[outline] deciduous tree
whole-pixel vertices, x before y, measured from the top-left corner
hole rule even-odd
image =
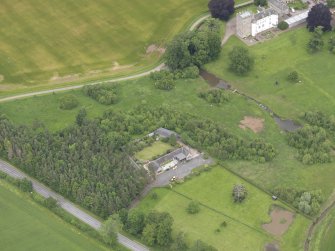
[[[328,7],[321,3],[314,5],[311,9],[308,14],[307,21],[307,27],[310,31],[314,31],[315,27],[322,26],[323,31],[329,31],[332,29],[331,24],[332,16],[330,11]]]
[[[219,18],[219,19],[227,21],[232,14],[233,14],[235,10],[234,6],[235,4],[234,0],[210,0],[210,2],[208,4],[209,11],[210,11],[213,18]]]

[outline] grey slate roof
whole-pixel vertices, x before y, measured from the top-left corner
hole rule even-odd
[[[164,138],[167,138],[173,135],[176,135],[174,136],[178,137],[178,134],[176,132],[169,130],[165,128],[160,128],[158,129],[154,132],[155,134],[160,136]]]
[[[261,11],[258,13],[254,15],[253,22],[257,21],[264,18],[268,16],[277,14],[276,11],[275,11],[272,9],[266,9],[262,11]]]

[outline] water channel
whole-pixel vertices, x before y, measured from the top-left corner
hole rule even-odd
[[[233,88],[230,84],[214,75],[214,74],[210,73],[205,70],[201,69],[200,72],[200,76],[212,87],[220,88],[226,90],[233,92],[245,97],[250,100],[254,102],[261,108],[270,114],[273,118],[277,124],[282,130],[291,132],[296,130],[302,127],[302,126],[289,119],[283,119],[278,115],[272,111],[269,107],[263,104],[254,98],[243,93]]]

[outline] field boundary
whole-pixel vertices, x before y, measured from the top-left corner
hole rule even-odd
[[[204,207],[216,213],[224,216],[228,218],[237,223],[241,224],[246,227],[263,235],[267,237],[272,237],[270,238],[274,239],[273,237],[248,224],[241,221],[231,216],[230,216],[223,212],[209,206],[199,201],[199,204]],[[179,195],[191,201],[193,200],[192,198],[173,189],[165,188],[166,189],[170,190]]]
[[[72,215],[82,222],[87,224],[91,227],[97,230],[101,227],[102,223],[98,218],[89,214],[73,203],[66,199],[62,196],[55,192],[38,181],[31,177],[21,170],[15,167],[7,162],[0,159],[0,171],[13,178],[17,179],[21,179],[25,178],[32,182],[34,191],[40,195],[45,198],[51,197],[58,201],[58,205],[62,208],[68,213]],[[131,250],[136,251],[149,251],[149,248],[148,248],[142,244],[128,238],[119,233],[118,233],[117,239],[120,244]]]
[[[228,168],[223,165],[220,166],[229,172],[245,181],[250,184],[267,194],[272,197],[273,195],[272,193],[263,188],[252,181],[242,176],[229,168]],[[295,208],[290,204],[286,202],[279,198],[277,198],[277,200],[284,204],[284,205],[288,207],[296,213],[301,215],[310,220],[314,220],[314,218],[310,216],[304,214],[297,209]]]

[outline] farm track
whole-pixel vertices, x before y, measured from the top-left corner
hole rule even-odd
[[[11,96],[2,98],[0,98],[0,103],[29,97],[48,94],[67,91],[72,90],[79,89],[88,84],[93,85],[107,83],[119,82],[123,81],[136,79],[141,77],[148,76],[151,72],[159,71],[165,67],[164,63],[162,63],[150,70],[140,73],[123,77],[104,80],[100,80],[77,85],[69,86],[68,87],[56,88],[47,90],[32,92],[21,94]],[[228,38],[234,34],[233,30],[235,25],[233,23],[236,18],[232,18],[227,24],[228,30],[228,34],[225,35],[222,41],[222,46],[228,39]],[[211,16],[208,14],[199,18],[191,25],[189,29],[190,31],[194,30],[206,19]],[[253,1],[249,1],[235,6],[235,10],[242,7],[247,6],[253,3]]]
[[[308,230],[307,238],[306,239],[304,245],[304,251],[309,251],[310,249],[310,244],[312,237],[314,233],[315,228],[321,223],[322,223],[323,219],[327,216],[330,211],[335,208],[335,200],[333,200],[333,202],[326,208],[322,211],[318,218],[314,221],[313,221]]]

